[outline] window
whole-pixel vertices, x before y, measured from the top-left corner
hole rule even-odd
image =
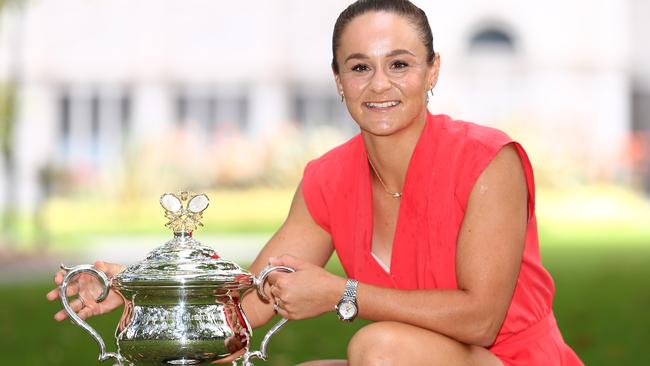
[[[637,181],[640,188],[650,195],[650,92],[638,87],[634,87],[632,94],[632,130],[630,135],[629,150],[629,157],[632,169],[633,179]]]
[[[506,30],[506,27],[501,25],[487,25],[479,28],[470,38],[469,47],[470,52],[483,52],[487,51],[506,52],[514,52],[516,48],[515,45],[515,41],[510,31]]]
[[[318,126],[327,125],[340,129],[344,132],[349,133],[357,131],[356,125],[349,115],[345,103],[342,103],[339,95],[332,91],[326,91],[315,88],[296,88],[293,94],[292,101],[293,118],[303,127],[308,130]]]
[[[97,87],[68,87],[61,90],[59,98],[59,120],[60,154],[64,164],[69,166],[81,164],[97,168],[102,165],[121,158],[130,125],[130,113],[131,99],[128,91],[121,88]]]
[[[639,88],[634,88],[632,95],[632,131],[638,131],[642,130],[645,131],[650,131],[650,91],[644,91]]]
[[[246,131],[248,124],[248,114],[249,104],[248,97],[244,91],[231,88],[235,90],[222,91],[211,87],[185,87],[179,89],[175,98],[176,118],[178,126],[185,127],[191,125],[195,125],[199,127],[202,133],[211,136],[220,131],[234,128],[238,132]]]
[[[464,70],[461,79],[464,83],[462,90],[466,91],[462,97],[465,108],[462,112],[470,119],[490,122],[494,127],[502,127],[499,123],[507,123],[521,106],[525,95],[525,76],[519,72],[525,64],[521,54],[521,49],[514,30],[503,22],[493,21],[484,21],[468,32]]]

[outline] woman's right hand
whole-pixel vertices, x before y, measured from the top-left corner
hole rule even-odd
[[[95,300],[103,290],[103,286],[96,277],[88,273],[81,273],[74,278],[67,287],[67,296],[77,296],[77,298],[70,302],[71,307],[78,315],[82,319],[109,312],[124,304],[124,298],[112,288],[105,300],[101,302],[96,302]],[[124,270],[125,266],[101,261],[96,261],[93,267],[103,272],[110,278]],[[59,299],[59,287],[63,281],[66,272],[62,270],[55,274],[54,281],[58,287],[48,292],[46,296],[49,301],[53,301]],[[61,321],[69,317],[65,310],[61,310],[54,315],[55,320]]]

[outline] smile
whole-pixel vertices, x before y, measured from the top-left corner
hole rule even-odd
[[[402,102],[398,101],[388,101],[384,102],[369,102],[363,103],[369,108],[378,109],[382,109],[394,107],[400,104]]]

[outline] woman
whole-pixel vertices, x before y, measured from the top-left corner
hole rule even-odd
[[[359,135],[308,164],[286,221],[261,252],[249,270],[258,274],[268,264],[294,267],[296,273],[274,273],[270,276],[272,303],[266,303],[251,293],[242,303],[253,327],[267,323],[276,312],[287,319],[304,319],[335,310],[343,321],[352,321],[357,316],[375,321],[356,332],[348,346],[348,360],[313,361],[308,365],[582,365],[573,351],[563,341],[552,314],[553,281],[540,263],[534,207],[535,198],[532,168],[522,147],[500,131],[427,113],[428,92],[436,86],[441,58],[433,51],[431,30],[423,11],[406,0],[358,1],[348,7],[337,19],[333,37],[333,73],[341,97],[361,131]],[[102,304],[73,302],[73,307],[83,318],[117,308],[121,300],[115,294]],[[349,279],[338,277],[322,269],[335,249]],[[110,274],[119,272],[122,267],[99,262],[95,265]],[[47,295],[51,301],[57,297],[56,289]],[[58,312],[55,319],[64,320],[65,312]],[[63,276],[59,272],[54,281],[59,284]]]

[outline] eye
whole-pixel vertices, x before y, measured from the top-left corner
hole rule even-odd
[[[362,72],[370,70],[368,69],[370,68],[366,65],[362,64],[357,64],[352,67],[352,71],[357,72]]]
[[[396,69],[403,69],[409,66],[406,62],[399,60],[392,62],[391,68]]]

